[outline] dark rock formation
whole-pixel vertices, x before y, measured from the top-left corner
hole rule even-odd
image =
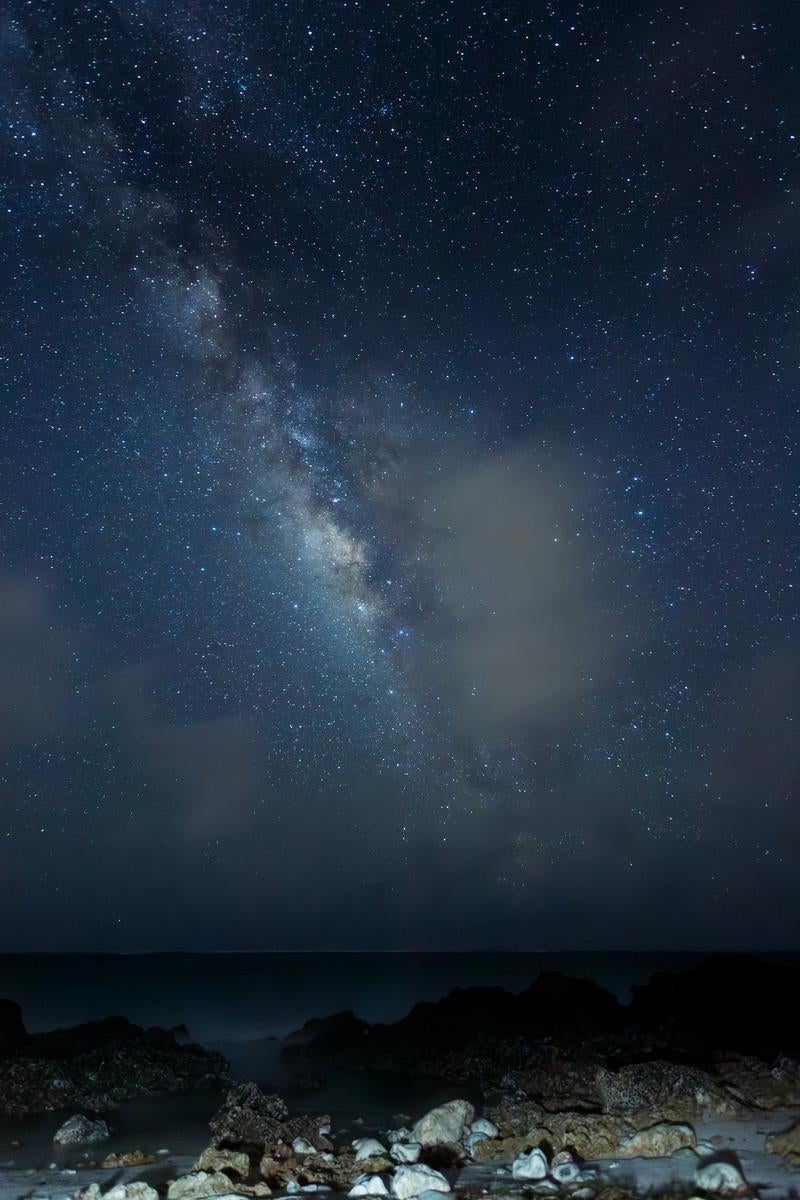
[[[295,1138],[304,1138],[318,1151],[330,1151],[334,1146],[320,1130],[331,1123],[328,1116],[303,1116],[290,1118],[285,1104],[279,1096],[263,1094],[255,1083],[249,1082],[234,1086],[228,1093],[222,1105],[210,1122],[213,1147],[217,1149],[243,1150],[252,1156],[260,1157],[266,1154],[286,1155]]]
[[[18,1115],[69,1108],[103,1111],[125,1100],[141,1096],[220,1086],[229,1080],[228,1064],[221,1055],[194,1045],[179,1045],[170,1033],[159,1029],[145,1030],[118,1016],[68,1029],[14,1038],[0,1061],[0,1115]]]
[[[695,1033],[707,1050],[726,1050],[772,1058],[782,1052],[800,1050],[796,1012],[796,997],[800,988],[800,968],[772,965],[746,955],[719,955],[711,957],[696,968],[680,973],[658,973],[645,985],[632,987],[633,1001],[630,1010],[630,1019]]]

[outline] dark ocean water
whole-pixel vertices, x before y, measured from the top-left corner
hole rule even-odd
[[[543,971],[556,971],[593,980],[628,1001],[630,984],[646,982],[656,970],[685,970],[707,956],[693,953],[622,953],[324,954],[0,955],[0,995],[20,1002],[26,1026],[31,1032],[66,1026],[111,1015],[122,1015],[141,1025],[186,1025],[194,1039],[206,1043],[246,1042],[287,1033],[309,1018],[349,1009],[368,1021],[392,1021],[404,1016],[417,1001],[439,999],[455,987],[496,984],[516,992],[524,989]],[[800,963],[800,953],[761,955],[765,960]]]

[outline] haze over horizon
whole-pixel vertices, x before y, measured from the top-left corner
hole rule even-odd
[[[783,950],[797,947],[800,908],[798,540],[798,14],[739,0],[704,4],[407,0],[387,5],[331,0],[120,0],[79,5],[10,1],[0,16],[2,195],[0,366],[4,415],[0,459],[0,948],[1,952],[328,950]]]

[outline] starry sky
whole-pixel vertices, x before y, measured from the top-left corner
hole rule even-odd
[[[9,0],[0,19],[0,236],[2,433],[0,456],[0,950],[785,948],[796,945],[800,911],[798,533],[800,18],[789,1],[380,0]]]

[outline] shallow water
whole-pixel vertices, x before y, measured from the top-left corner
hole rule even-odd
[[[764,1153],[764,1139],[767,1133],[786,1128],[798,1118],[797,1110],[751,1114],[744,1118],[710,1118],[695,1125],[698,1139],[719,1138],[719,1154],[735,1157],[760,1200],[792,1200],[800,1196],[800,1171],[787,1169],[778,1157]],[[59,1169],[0,1169],[0,1200],[19,1200],[23,1196],[35,1200],[65,1200],[79,1188],[96,1181],[106,1190],[117,1182],[143,1178],[155,1186],[187,1172],[191,1167],[194,1156],[174,1153],[153,1166],[123,1171],[83,1170],[70,1175]],[[669,1189],[673,1194],[691,1195],[693,1175],[699,1160],[694,1155],[683,1152],[665,1159],[600,1160],[591,1165],[606,1182],[630,1188],[642,1197],[658,1195]],[[526,1185],[497,1174],[498,1164],[469,1166],[455,1176],[453,1182],[456,1193],[462,1197],[481,1195],[509,1196],[524,1200]]]

